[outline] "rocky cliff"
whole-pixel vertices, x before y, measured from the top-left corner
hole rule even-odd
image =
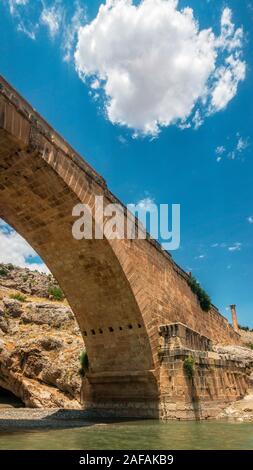
[[[56,282],[52,276],[9,265],[0,265],[0,387],[8,390],[21,399],[26,406],[33,407],[43,407],[80,408],[80,392],[81,384],[79,355],[84,348],[83,340],[73,314]]]

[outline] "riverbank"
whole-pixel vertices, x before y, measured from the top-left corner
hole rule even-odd
[[[45,429],[52,430],[56,429],[79,428],[96,425],[109,424],[113,422],[126,422],[130,420],[121,419],[113,420],[103,419],[92,419],[90,413],[84,410],[56,409],[10,408],[0,408],[0,433],[7,432]],[[231,404],[218,415],[216,419],[208,420],[209,421],[226,422],[226,421],[242,423],[253,423],[253,392],[240,400]],[[180,420],[167,421],[171,423]],[[161,421],[160,422],[166,423],[166,421]]]
[[[88,418],[86,411],[82,410],[49,409],[15,408],[8,408],[4,409],[0,409],[0,432],[5,431],[7,432],[15,430],[43,429],[58,429],[88,426],[92,424],[92,420]]]

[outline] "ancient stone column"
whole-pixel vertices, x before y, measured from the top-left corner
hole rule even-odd
[[[232,317],[232,321],[233,327],[236,332],[239,332],[238,322],[237,320],[236,305],[230,305],[231,313]]]

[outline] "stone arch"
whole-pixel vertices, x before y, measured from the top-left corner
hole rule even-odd
[[[1,97],[0,106],[0,216],[28,241],[45,262],[61,286],[76,317],[83,335],[90,362],[90,369],[84,397],[86,401],[96,401],[118,399],[157,398],[158,390],[155,374],[154,356],[146,322],[143,316],[142,295],[136,296],[133,287],[135,283],[134,274],[127,261],[127,250],[130,242],[125,241],[91,240],[76,241],[72,235],[72,209],[78,202],[86,202],[93,208],[95,195],[103,195],[108,203],[113,201],[103,179],[82,160],[73,155],[63,140],[55,133],[51,133],[50,140],[48,134],[52,130],[42,119],[40,123],[31,123],[31,117],[25,116],[31,109],[27,104],[19,110],[5,98]]]

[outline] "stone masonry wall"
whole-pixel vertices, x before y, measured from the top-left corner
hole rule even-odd
[[[185,350],[178,350],[161,356],[160,382],[161,386],[160,390],[161,394],[160,405],[160,417],[167,419],[200,419],[215,418],[222,409],[228,404],[243,397],[246,393],[248,388],[248,377],[245,369],[239,361],[225,360],[220,359],[217,355],[198,351],[192,352]],[[195,364],[195,371],[193,379],[189,379],[184,369],[184,360],[190,355],[194,358]]]

